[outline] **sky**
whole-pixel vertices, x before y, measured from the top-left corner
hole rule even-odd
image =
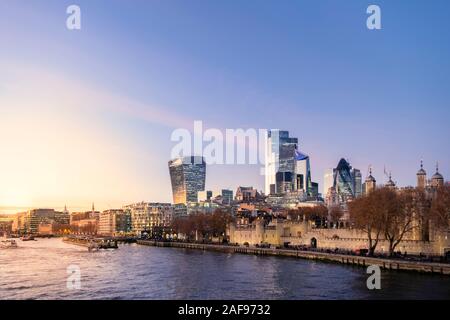
[[[94,201],[98,209],[116,208],[137,201],[172,202],[168,163],[175,143],[170,138],[174,130],[182,128],[192,130],[195,119],[202,121],[204,128],[231,129],[283,129],[299,139],[300,150],[310,156],[313,181],[317,181],[321,191],[325,168],[335,167],[342,156],[366,176],[369,165],[379,183],[385,182],[384,167],[400,186],[414,185],[421,158],[430,177],[438,161],[440,171],[447,180],[450,175],[449,119],[450,83],[450,2],[445,0],[423,1],[390,1],[210,0],[121,0],[72,1],[54,0],[1,0],[0,5],[0,212],[12,213],[34,207],[62,208],[66,204],[70,210],[89,209]],[[212,165],[207,167],[206,188],[212,190],[252,185],[260,190],[264,189],[264,177],[260,173],[261,165]],[[382,30],[370,30],[366,28],[367,6],[377,4],[381,9]],[[68,30],[66,7],[76,3],[81,9],[81,30]]]

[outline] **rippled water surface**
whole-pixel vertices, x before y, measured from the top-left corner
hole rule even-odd
[[[122,245],[118,250],[89,253],[86,248],[63,243],[60,239],[39,239],[38,241],[22,242],[18,241],[19,249],[0,249],[0,299],[7,299],[378,299],[450,299],[450,277],[420,274],[382,271],[381,290],[369,291],[366,286],[367,276],[363,268],[291,258],[266,257],[169,248],[160,248],[135,245]],[[81,290],[67,289],[67,267],[71,265],[78,265],[81,271]]]

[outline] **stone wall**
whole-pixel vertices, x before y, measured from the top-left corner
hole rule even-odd
[[[228,234],[230,238],[230,242],[234,243],[254,245],[264,243],[276,246],[282,246],[286,243],[293,245],[301,245],[310,246],[314,243],[318,248],[329,249],[333,250],[337,248],[347,250],[351,250],[364,249],[368,248],[368,239],[366,234],[360,230],[352,229],[319,229],[313,228],[311,224],[307,222],[301,222],[282,220],[274,220],[268,225],[264,225],[264,221],[258,220],[249,225],[242,226],[231,224],[228,229]],[[420,254],[443,255],[450,250],[450,237],[448,232],[435,233],[432,241],[420,241],[416,240],[412,237],[407,237],[397,245],[396,250],[403,253],[414,254]],[[388,240],[380,239],[375,252],[384,253],[388,253],[389,249],[389,245]]]

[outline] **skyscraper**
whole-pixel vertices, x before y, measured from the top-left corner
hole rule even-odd
[[[206,164],[204,158],[200,156],[188,156],[186,157],[176,158],[168,162],[171,180],[174,204],[186,204],[190,202],[198,202],[198,192],[205,190]]]
[[[346,201],[354,197],[354,187],[353,178],[351,172],[351,166],[346,160],[342,158],[339,162],[334,172],[336,190],[341,201],[345,202]]]
[[[358,169],[354,169],[350,172],[352,173],[354,195],[356,197],[360,197],[362,194],[362,178],[361,171]]]
[[[293,190],[301,190],[305,192],[308,196],[312,196],[318,192],[312,191],[313,184],[311,180],[311,176],[310,161],[309,156],[296,150],[295,151],[295,163],[294,186]]]
[[[289,132],[280,130],[268,130],[266,140],[266,153],[265,176],[265,190],[266,194],[283,193],[292,189],[293,180],[295,168],[295,152],[297,149],[298,139],[289,137]]]
[[[330,169],[325,172],[324,181],[324,191],[326,195],[329,191],[330,192],[334,193],[334,198],[340,203],[345,203],[349,200],[362,195],[362,178],[361,173],[359,169],[352,168],[348,161],[342,158],[335,169]]]

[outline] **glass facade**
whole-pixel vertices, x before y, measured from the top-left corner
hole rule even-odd
[[[293,180],[295,169],[295,153],[297,149],[298,139],[289,137],[289,131],[273,130],[268,130],[267,134],[266,149],[266,164],[265,189],[267,194],[274,193],[282,193],[293,189],[294,180]]]
[[[351,173],[351,167],[349,163],[345,159],[341,159],[335,171],[335,184],[336,190],[341,201],[344,202],[354,197],[354,192],[353,187],[354,189],[353,179]]]
[[[353,191],[354,189],[354,196],[356,197],[360,197],[362,194],[362,178],[361,171],[358,169],[353,169],[352,171],[352,175],[354,186]]]
[[[269,130],[267,134],[266,153],[266,179],[265,184],[266,194],[282,194],[288,192],[300,191],[304,192],[307,196],[312,197],[317,196],[318,192],[313,187],[311,177],[310,159],[308,155],[301,153],[298,149],[298,138],[289,137],[289,131]]]
[[[362,195],[363,191],[362,181],[362,177],[361,173],[359,169],[353,169],[349,163],[349,162],[342,158],[335,169],[333,169],[333,186],[337,196],[339,203],[344,203],[349,200],[353,199]]]
[[[198,201],[198,191],[204,191],[205,187],[206,169],[206,164],[203,157],[197,156],[190,156],[188,157],[179,158],[169,161],[169,169],[171,180],[174,204],[185,204]]]
[[[221,193],[223,201],[222,200],[222,204],[230,205],[232,203],[233,199],[233,191],[231,190],[226,189],[222,189]]]

